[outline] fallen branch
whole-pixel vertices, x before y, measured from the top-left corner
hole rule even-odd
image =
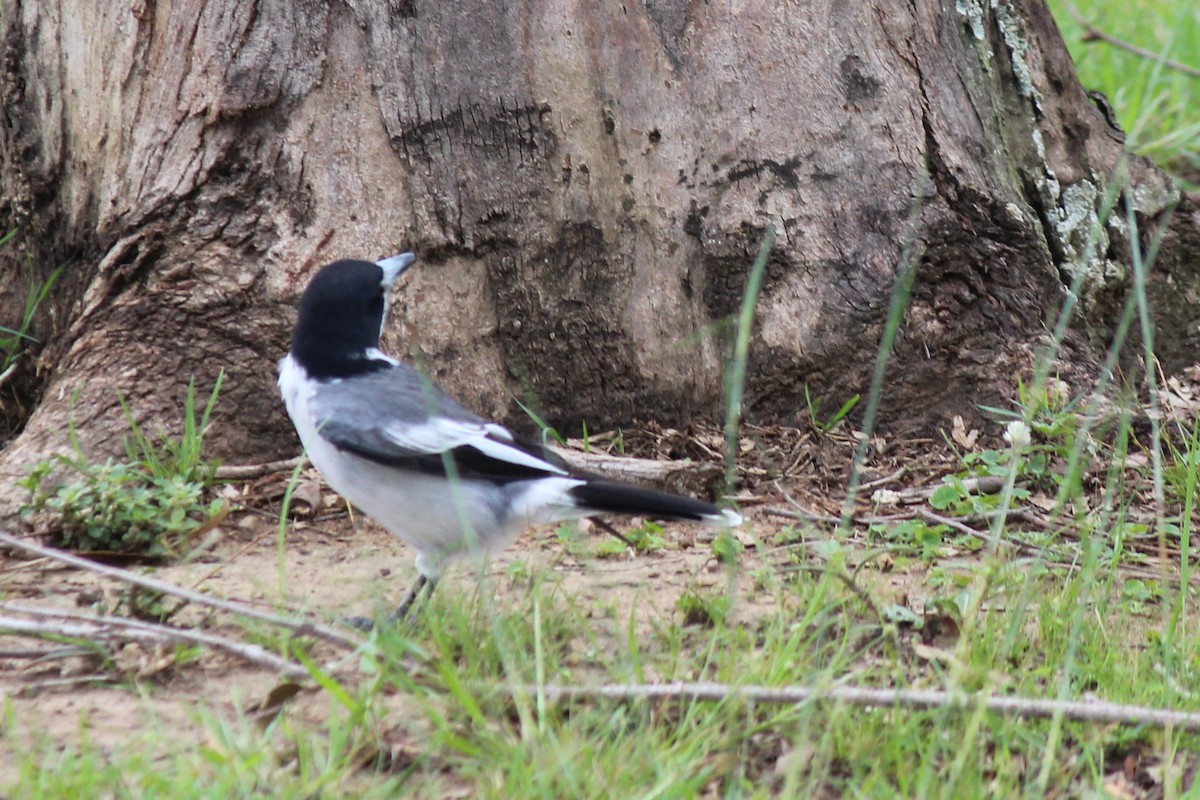
[[[217,598],[172,584],[102,564],[58,550],[32,543],[0,528],[0,543],[21,551],[50,559],[84,570],[167,595],[180,598],[193,603],[268,623],[292,631],[298,635],[315,636],[345,649],[354,650],[360,645],[362,639],[332,627],[306,620],[298,621],[285,618],[243,604]]]
[[[961,521],[925,510],[919,510],[915,516],[929,523],[944,525],[970,537],[976,538],[995,547],[1000,547],[1007,543],[998,539],[989,531],[981,531],[973,528]]]
[[[668,461],[621,456],[614,456],[594,451],[586,452],[551,445],[549,448],[563,458],[573,469],[612,480],[646,485],[691,496],[710,497],[719,489],[724,478],[724,470],[719,464],[686,460],[674,460]]]
[[[0,659],[19,660],[27,659],[36,662],[84,655],[88,655],[91,651],[87,648],[74,646],[46,648],[14,648],[0,649]]]
[[[859,490],[864,491],[886,485],[895,482],[904,476],[908,470],[908,466],[901,466],[892,473],[873,480],[860,484]],[[779,482],[776,482],[777,487]]]
[[[964,478],[956,484],[959,489],[969,495],[992,495],[999,494],[1003,488],[1005,479],[999,476],[987,475]],[[943,485],[934,485],[914,487],[896,492],[897,502],[902,505],[920,504],[929,500]]]
[[[294,458],[256,464],[238,465],[222,465],[215,470],[214,477],[218,480],[226,480],[230,481],[254,479],[278,473],[290,472],[295,469],[301,457],[292,457]]]
[[[1059,717],[1073,721],[1171,727],[1192,732],[1200,732],[1200,713],[1096,701],[1065,701],[1007,696],[976,695],[938,690],[891,689],[842,686],[828,688],[743,686],[703,682],[699,683],[676,682],[667,684],[620,684],[589,687],[552,685],[523,687],[524,692],[551,700],[575,699],[628,701],[641,699],[659,701],[717,702],[732,699],[771,704],[796,704],[810,702],[832,702],[864,707],[969,710],[981,705],[992,712],[1020,717],[1051,718]]]
[[[1083,29],[1084,33],[1082,40],[1088,42],[1099,40],[1148,60],[1193,77],[1200,77],[1200,69],[1191,66],[1171,59],[1165,58],[1160,54],[1125,41],[1105,32],[1088,22],[1074,5],[1068,2],[1066,6],[1068,13],[1077,24]]]
[[[637,483],[703,496],[711,495],[713,488],[723,477],[722,467],[712,463],[687,460],[670,461],[611,455],[593,450],[588,452],[552,445],[548,447],[565,459],[572,468],[614,480]],[[300,456],[288,459],[254,464],[219,466],[215,472],[217,480],[247,480],[292,471],[300,461]]]
[[[281,658],[257,645],[233,641],[210,633],[153,624],[144,621],[113,617],[95,617],[69,612],[20,606],[0,602],[2,610],[42,617],[41,621],[0,615],[0,633],[106,642],[114,640],[159,645],[182,644],[200,645],[227,652],[253,664],[265,667],[293,679],[306,679],[311,676],[304,667]]]
[[[15,692],[15,696],[26,697],[34,696],[48,689],[57,689],[101,683],[111,683],[112,679],[109,675],[101,673],[42,680],[21,685]]]
[[[769,516],[808,522],[821,522],[835,525],[840,523],[840,518],[835,516],[816,513],[805,510],[794,510],[771,506],[763,506],[763,513]]]

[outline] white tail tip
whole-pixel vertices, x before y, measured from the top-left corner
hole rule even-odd
[[[715,516],[706,518],[719,525],[730,527],[738,527],[743,523],[744,519],[742,515],[731,509],[721,509],[719,518]]]

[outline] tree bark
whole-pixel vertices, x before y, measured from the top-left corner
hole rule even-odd
[[[142,417],[176,425],[189,377],[205,392],[221,368],[229,372],[211,441],[230,460],[267,460],[298,448],[274,388],[274,363],[285,351],[298,293],[315,268],[337,257],[375,258],[414,247],[424,263],[407,277],[384,343],[415,356],[449,389],[481,413],[512,421],[523,416],[515,397],[566,428],[720,415],[727,331],[764,228],[779,230],[758,309],[747,394],[751,417],[784,421],[804,414],[804,386],[835,407],[868,384],[902,252],[918,256],[913,300],[889,368],[883,422],[895,429],[924,428],[1012,395],[1017,377],[1027,374],[1076,270],[1087,270],[1079,319],[1059,356],[1062,377],[1081,382],[1092,372],[1127,289],[1128,232],[1122,221],[1097,219],[1110,175],[1123,155],[1122,138],[1085,94],[1042,0],[889,3],[701,2],[659,0],[631,3],[224,0],[119,3],[9,0],[0,9],[3,43],[0,220],[21,231],[23,246],[0,250],[0,270],[43,278],[60,263],[68,264],[39,318],[40,360],[27,359],[5,407],[13,437],[0,459],[0,483],[7,484],[29,462],[63,446],[69,413],[89,449],[112,450],[125,429],[115,395],[121,391]],[[1144,231],[1172,224],[1154,292],[1175,305],[1159,335],[1193,315],[1199,221],[1159,171],[1133,157],[1126,197]],[[1174,338],[1163,350],[1190,364],[1191,342]],[[10,316],[16,293],[4,282],[0,323]]]

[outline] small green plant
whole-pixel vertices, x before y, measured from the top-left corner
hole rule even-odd
[[[93,464],[83,455],[72,419],[67,429],[75,455],[36,463],[18,484],[30,493],[20,512],[28,518],[40,514],[62,547],[84,551],[102,551],[177,556],[197,533],[225,510],[224,500],[204,499],[214,476],[217,464],[201,458],[203,439],[220,387],[220,376],[199,421],[194,414],[194,385],[189,384],[183,434],[179,440],[161,434],[155,442],[133,420],[129,407],[121,400],[132,433],[125,442],[129,462],[106,461]],[[64,467],[78,478],[45,486],[53,473]]]
[[[894,523],[874,523],[868,528],[872,533],[891,543],[913,548],[919,551],[921,557],[927,561],[932,561],[941,555],[943,542],[950,530],[946,525],[928,523],[920,519],[913,519]],[[950,494],[954,487],[944,485],[934,492],[935,496],[939,493]],[[952,503],[961,502],[961,495],[954,491],[950,498]],[[977,540],[973,540],[967,544],[977,545]],[[931,497],[931,505],[935,504]]]
[[[114,613],[120,615],[162,624],[167,622],[187,605],[186,601],[178,600],[160,592],[142,587],[131,585],[119,593],[119,600]]]
[[[1009,424],[1019,423],[1024,426],[1029,441],[1019,461],[1019,475],[1028,487],[1049,491],[1065,491],[1069,497],[1077,493],[1077,483],[1089,457],[1096,452],[1097,444],[1087,429],[1081,426],[1081,398],[1070,399],[1067,384],[1052,378],[1045,387],[1029,387],[1019,381],[1017,409],[1001,409],[985,407],[981,409],[1012,420]],[[976,474],[1006,475],[1013,450],[1005,450],[966,455],[964,460],[968,467],[977,467]]]
[[[587,537],[583,534],[578,525],[571,523],[559,524],[555,529],[555,535],[560,545],[570,556],[581,557],[589,555],[591,551]]]
[[[743,545],[731,531],[725,529],[718,532],[711,544],[711,551],[721,564],[732,565],[736,563],[738,557],[744,549]]]
[[[548,444],[552,441],[560,446],[566,446],[566,440],[536,412],[526,404],[514,398],[514,402],[518,405],[540,430],[541,443],[544,445]]]
[[[1052,378],[1042,385],[1028,385],[1022,380],[1018,380],[1016,408],[1008,409],[980,405],[981,410],[1012,420],[1026,421],[1032,432],[1046,442],[1060,445],[1067,450],[1071,447],[1078,432],[1080,418],[1079,414],[1082,398],[1072,399],[1069,394],[1069,387],[1058,378]]]
[[[625,532],[625,536],[633,545],[636,551],[642,553],[656,552],[665,548],[667,544],[664,534],[664,527],[652,521],[646,521],[640,525]]]
[[[1191,431],[1182,435],[1179,443],[1172,439],[1167,439],[1169,459],[1163,468],[1164,485],[1169,495],[1181,502],[1191,502],[1194,497],[1200,472],[1200,425],[1194,425]]]
[[[937,510],[957,515],[983,514],[996,510],[1002,498],[986,489],[988,479],[1005,479],[1015,467],[1020,484],[1012,490],[1012,500],[1024,501],[1035,491],[1056,493],[1066,485],[1070,497],[1078,492],[1077,484],[1071,482],[1072,475],[1077,479],[1080,460],[1074,453],[1077,444],[1092,446],[1091,438],[1079,428],[1078,401],[1070,401],[1066,384],[1052,379],[1046,386],[1031,387],[1019,381],[1016,409],[981,406],[982,410],[1009,420],[1009,429],[1019,428],[1025,440],[1017,457],[1015,448],[990,449],[962,454],[964,470],[943,478],[943,484],[932,493],[929,504]]]
[[[821,401],[810,393],[809,387],[805,384],[804,389],[806,406],[809,418],[813,426],[823,432],[828,433],[840,425],[861,399],[859,394],[854,395],[844,402],[837,412],[827,420],[823,421],[819,417]]]
[[[729,596],[723,593],[703,593],[695,588],[689,588],[679,598],[676,603],[676,608],[683,616],[684,624],[706,627],[714,627],[723,623],[727,617],[730,610],[731,602]]]
[[[507,578],[514,583],[526,583],[533,579],[534,572],[529,563],[523,560],[515,560],[508,565],[505,571]]]
[[[212,484],[219,462],[202,458],[203,440],[224,379],[224,373],[222,369],[198,421],[195,412],[195,380],[190,380],[186,391],[182,432],[178,440],[161,431],[155,438],[147,434],[137,422],[125,398],[117,394],[130,431],[124,442],[128,460],[156,478],[180,477],[187,481],[207,486]]]
[[[37,341],[29,333],[36,312],[49,294],[65,267],[61,266],[51,272],[41,284],[30,284],[20,319],[16,327],[8,327],[0,325],[0,381],[15,368],[15,362],[25,351],[30,343]],[[14,229],[0,237],[0,247],[15,237],[17,231]]]
[[[598,541],[592,550],[595,557],[603,559],[620,558],[626,554],[627,549],[627,545],[623,542],[615,537],[607,537]]]
[[[1127,611],[1131,614],[1142,614],[1146,612],[1147,606],[1158,603],[1163,595],[1157,581],[1132,578],[1125,580],[1121,587],[1121,600]]]
[[[792,545],[805,543],[807,536],[804,530],[794,525],[788,524],[779,528],[771,537],[770,542],[772,546],[779,547],[786,547]]]
[[[943,483],[930,494],[929,503],[935,510],[955,516],[963,516],[988,513],[997,509],[1001,500],[1000,494],[981,491],[977,486],[968,483],[968,479],[962,475],[951,475],[943,478]],[[1030,495],[1030,491],[1022,487],[1014,487],[1012,496],[1015,500],[1026,500]]]
[[[132,465],[108,460],[101,464],[89,464],[84,459],[59,457],[56,461],[79,474],[77,481],[57,484],[53,489],[45,490],[42,485],[53,469],[53,463],[41,461],[19,485],[30,491],[30,499],[22,508],[22,513],[45,512],[50,515],[60,546],[83,551],[133,552],[160,555],[176,552],[203,524],[205,519],[221,512],[224,503],[216,499],[205,505],[203,484],[186,480],[180,476],[157,478]]]
[[[663,527],[651,521],[646,521],[640,525],[623,532],[624,541],[615,537],[610,537],[597,542],[594,549],[594,555],[599,558],[613,558],[623,556],[631,545],[636,552],[643,553],[658,552],[667,546]]]

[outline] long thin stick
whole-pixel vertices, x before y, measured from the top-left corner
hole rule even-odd
[[[311,677],[308,671],[301,666],[282,659],[257,645],[232,641],[209,633],[157,625],[141,621],[112,617],[83,618],[64,614],[63,618],[51,622],[0,616],[0,632],[41,636],[49,636],[97,641],[114,639],[159,644],[194,644],[225,651],[251,663],[268,668],[292,679],[307,679]],[[8,609],[52,618],[59,616],[46,609],[12,608],[10,604],[2,604]]]
[[[1093,25],[1084,18],[1078,8],[1068,2],[1066,6],[1068,13],[1073,19],[1084,30],[1083,42],[1099,40],[1153,62],[1160,62],[1166,67],[1194,77],[1200,77],[1200,69],[1191,66],[1172,59],[1164,58],[1159,54],[1118,38]]]
[[[14,648],[0,649],[0,659],[22,660],[27,659],[34,661],[48,661],[54,659],[90,654],[92,651],[85,647],[73,646],[64,646],[51,648]]]
[[[112,676],[102,673],[92,673],[94,674],[81,675],[36,681],[31,683],[24,683],[15,691],[16,696],[25,697],[33,696],[45,690],[79,686],[89,684],[112,683]]]
[[[822,701],[874,707],[900,707],[916,709],[971,709],[981,704],[992,712],[1023,717],[1050,718],[1058,714],[1067,719],[1086,722],[1153,725],[1160,727],[1172,727],[1191,732],[1200,732],[1200,713],[1180,711],[1098,701],[1065,701],[1005,696],[976,695],[935,690],[887,689],[846,686],[819,688],[799,686],[775,687],[730,685],[707,682],[692,683],[677,682],[664,684],[618,684],[589,687],[552,685],[523,687],[530,695],[540,692],[548,699],[613,700],[627,701],[637,699],[656,700],[717,701],[737,699],[760,703],[789,704]]]
[[[232,465],[223,465],[218,467],[213,476],[219,480],[247,480],[277,473],[291,472],[301,460],[299,456],[292,458],[256,464]]]
[[[305,620],[299,621],[283,618],[247,605],[217,598],[168,583],[95,562],[58,550],[31,543],[0,528],[0,543],[22,551],[51,559],[81,569],[164,594],[184,599],[190,602],[261,621],[290,630],[299,635],[309,635],[318,637],[345,649],[355,650],[362,640],[332,627]]]

